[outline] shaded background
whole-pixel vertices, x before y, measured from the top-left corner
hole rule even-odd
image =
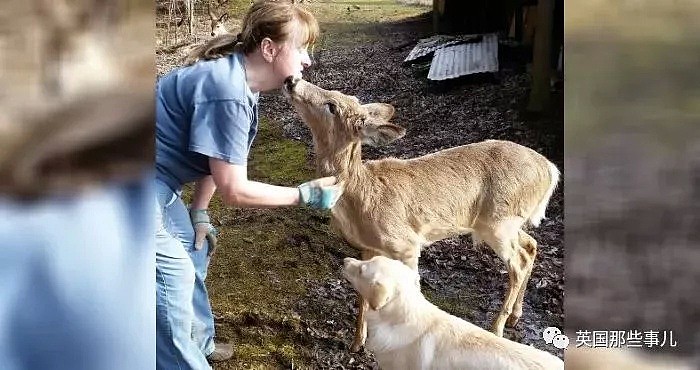
[[[700,53],[700,28],[694,18],[700,11],[700,4],[694,1],[665,2],[637,0],[616,2],[598,1],[567,1],[565,9],[565,124],[566,210],[565,297],[566,327],[570,335],[577,330],[672,330],[679,346],[656,348],[652,350],[676,357],[691,357],[697,366],[700,353],[700,306],[697,295],[700,278],[700,112],[700,74],[697,69]]]

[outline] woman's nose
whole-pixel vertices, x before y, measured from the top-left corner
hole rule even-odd
[[[312,62],[309,55],[307,50],[304,50],[302,53],[301,63],[302,63],[303,68],[307,68],[311,66]]]

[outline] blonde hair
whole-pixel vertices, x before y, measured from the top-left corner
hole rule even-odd
[[[299,46],[305,46],[312,45],[319,36],[319,27],[316,19],[310,12],[292,1],[258,0],[250,7],[243,20],[241,33],[237,35],[229,34],[221,35],[193,49],[185,59],[185,64],[190,65],[200,60],[210,60],[229,55],[236,51],[241,51],[247,55],[258,48],[262,40],[267,37],[276,42],[296,41]]]

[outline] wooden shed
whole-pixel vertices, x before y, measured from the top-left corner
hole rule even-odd
[[[563,0],[433,0],[433,30],[435,34],[483,34],[494,33],[510,38],[520,45],[532,46],[533,64],[533,88],[530,107],[533,110],[540,110],[549,104],[546,92],[549,91],[550,77],[555,76],[552,72],[561,67],[563,60]]]
[[[509,17],[508,14],[509,8],[513,7],[514,0],[433,0],[433,24],[434,32],[440,34],[474,34],[498,32],[507,30]]]

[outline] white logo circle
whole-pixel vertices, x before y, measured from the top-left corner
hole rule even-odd
[[[569,343],[569,339],[566,335],[560,334],[558,335],[557,335],[552,339],[552,343],[556,348],[560,349],[564,349],[568,347]]]
[[[547,344],[552,344],[553,338],[556,336],[561,334],[561,330],[559,328],[555,327],[547,327],[543,332],[542,337],[543,335],[543,338]]]

